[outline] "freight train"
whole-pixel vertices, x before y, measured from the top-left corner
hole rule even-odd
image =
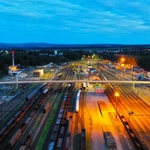
[[[57,150],[64,149],[64,146],[66,150],[67,149],[69,148],[67,147],[65,147],[66,140],[66,134],[68,130],[68,121],[67,114],[70,107],[70,102],[72,94],[73,88],[74,88],[74,84],[71,84],[68,88],[69,92],[68,90],[64,95],[64,97],[58,113],[57,116],[54,126],[50,140],[49,147],[48,145],[48,150],[52,150],[57,149]]]
[[[27,119],[26,120],[21,126],[14,134],[8,142],[6,148],[4,149],[11,149],[15,144],[20,137],[24,132],[27,127],[28,127],[30,122],[31,122],[33,117],[34,117],[35,113],[31,113]],[[28,135],[26,141],[25,142],[22,146],[25,148],[27,148],[29,145],[30,144],[29,141],[30,140],[32,139],[31,135]]]
[[[51,139],[49,145],[48,150],[53,150],[55,146],[56,148],[57,149],[62,148],[59,146],[62,146],[63,138],[62,138],[64,135],[65,127],[66,126],[61,126],[61,122],[62,120],[65,107],[66,100],[62,100],[64,101],[62,103],[58,114],[57,117],[53,130],[51,137]],[[60,134],[61,138],[62,139],[60,142],[59,136]],[[63,127],[64,127],[64,129],[62,128]]]
[[[45,84],[44,84],[37,89],[39,90],[33,90],[35,91],[31,93],[33,94],[30,94],[26,100],[28,101],[26,105],[19,111],[15,114],[13,118],[0,130],[0,142],[4,141],[3,140],[9,133],[20,121],[28,111],[36,100],[37,96],[36,96],[36,92],[41,93],[42,95],[41,90]],[[43,97],[38,103],[35,107],[34,110],[29,116],[26,120],[16,132],[7,144],[7,148],[9,148],[13,146],[24,131],[27,127],[28,125],[31,121],[34,115],[38,109],[42,104],[45,100],[45,96],[43,94]],[[36,97],[34,98],[35,95]],[[50,91],[52,91],[51,89]]]
[[[45,106],[43,110],[43,112],[44,114],[48,112],[50,108],[50,103],[48,102]]]
[[[28,101],[32,99],[33,97],[35,99],[36,94],[37,96],[42,93],[40,92],[44,90],[41,90],[48,84],[46,83],[45,83],[43,84],[30,93],[27,95],[25,99]]]
[[[32,102],[30,102],[25,106],[23,107],[21,111],[17,112],[15,116],[14,114],[14,116],[0,131],[0,142],[8,135],[6,134],[10,134],[9,133],[18,123],[24,116],[32,105]]]
[[[25,141],[22,146],[21,146],[19,150],[28,150],[29,147],[32,141],[32,136],[30,135],[28,135]]]

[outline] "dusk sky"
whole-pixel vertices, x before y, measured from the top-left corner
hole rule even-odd
[[[11,43],[43,42],[49,43],[60,44],[150,44],[150,0],[14,0],[0,0],[0,42]]]

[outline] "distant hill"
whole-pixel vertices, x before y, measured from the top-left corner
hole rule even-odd
[[[71,48],[75,49],[76,48],[82,48],[80,49],[85,48],[118,48],[129,47],[127,48],[132,47],[141,47],[150,48],[150,45],[131,45],[115,44],[59,44],[43,43],[0,43],[0,49],[11,49],[15,48],[16,50],[16,48],[25,49],[37,49],[48,48],[52,49]]]

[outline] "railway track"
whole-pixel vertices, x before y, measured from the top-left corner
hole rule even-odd
[[[26,101],[23,99],[25,99],[25,95],[21,93],[19,94],[12,100],[8,102],[7,102],[1,106],[0,105],[0,110],[3,110],[1,111],[0,112],[0,119],[1,121],[0,128],[1,130],[3,126],[8,123],[10,119],[13,118],[14,115],[20,110],[21,110],[24,105],[26,105]],[[27,93],[26,91],[26,94],[32,91],[34,89],[30,89]]]
[[[34,108],[30,114],[27,119],[30,118],[31,115],[32,117],[31,121],[29,123],[27,128],[23,134],[19,139],[18,141],[13,148],[15,150],[17,148],[22,146],[23,145],[23,141],[25,141],[25,138],[29,135],[31,135],[32,139],[32,141],[30,145],[30,146],[32,149],[37,142],[38,138],[40,135],[42,128],[43,127],[47,117],[47,114],[44,114],[43,111],[45,104],[46,104],[49,97],[46,96],[44,97],[43,98],[39,100],[39,102],[36,104]],[[48,96],[51,96],[53,92],[53,90],[50,90],[48,94]],[[43,101],[40,106],[37,104],[41,102],[40,101],[41,100]],[[32,115],[34,111],[34,115],[32,116]],[[38,109],[37,106],[39,106]]]
[[[124,114],[126,118],[130,118],[130,122],[129,122],[132,128],[136,131],[137,137],[143,141],[143,148],[144,146],[146,150],[146,146],[149,147],[150,147],[149,142],[150,144],[150,138],[144,139],[144,142],[142,136],[146,137],[147,136],[147,132],[150,133],[149,124],[150,126],[149,121],[148,122],[143,121],[143,118],[141,119],[135,115],[134,114],[143,114],[143,116],[145,115],[146,120],[150,120],[149,119],[149,115],[148,117],[149,112],[148,111],[150,107],[139,97],[136,94],[134,90],[133,92],[133,88],[131,84],[116,84],[114,83],[110,85],[113,86],[114,91],[111,91],[113,95],[114,96],[111,96],[114,100],[112,100],[112,101],[115,107],[115,102],[114,92],[117,91],[120,93],[121,97],[119,97],[120,103],[119,101],[118,107],[119,111]],[[113,74],[109,72],[106,71],[104,74],[107,79],[117,79],[117,77]],[[132,115],[130,117],[129,111],[129,110],[131,110],[135,113]],[[134,122],[133,120],[134,117]],[[132,116],[132,119],[131,117]]]
[[[30,135],[32,139],[32,135],[37,132],[29,132],[31,133],[26,132],[26,134],[24,132],[28,126],[32,121],[35,117],[34,115],[36,114],[44,101],[44,98],[45,92],[44,95],[39,95],[42,94],[43,90],[41,89],[40,88],[44,88],[41,86],[39,89],[39,92],[38,89],[35,93],[34,92],[35,96],[34,95],[30,97],[26,98],[26,101],[24,100],[26,104],[20,111],[15,114],[15,117],[19,117],[11,121],[10,125],[11,125],[11,132],[8,132],[8,127],[3,131],[2,129],[0,133],[1,133],[0,138],[1,138],[5,137],[2,134],[4,133],[5,135],[7,131],[7,135],[8,134],[6,139],[2,139],[0,145],[1,148],[4,149],[10,149],[8,148],[14,149],[18,148],[21,144],[22,143],[24,143],[26,137],[28,137]],[[38,125],[32,130],[36,131],[37,128],[38,130]],[[35,114],[31,116],[32,113],[30,112],[35,112],[33,113]],[[22,135],[26,135],[26,136],[23,137]],[[41,124],[40,120],[39,118],[39,121]],[[30,126],[31,128],[33,127],[31,126]],[[15,125],[13,124],[16,123]],[[17,136],[19,137],[14,137]],[[58,88],[57,86],[56,88]],[[49,92],[48,94],[50,94]],[[17,119],[17,123],[16,121]],[[53,87],[54,89],[54,86]],[[24,138],[21,138],[22,137]]]

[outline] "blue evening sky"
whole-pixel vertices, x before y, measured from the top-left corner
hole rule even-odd
[[[59,44],[95,44],[93,43],[101,44],[105,43],[112,44],[150,44],[150,0],[0,0],[0,42],[14,43],[37,42],[43,42]]]

